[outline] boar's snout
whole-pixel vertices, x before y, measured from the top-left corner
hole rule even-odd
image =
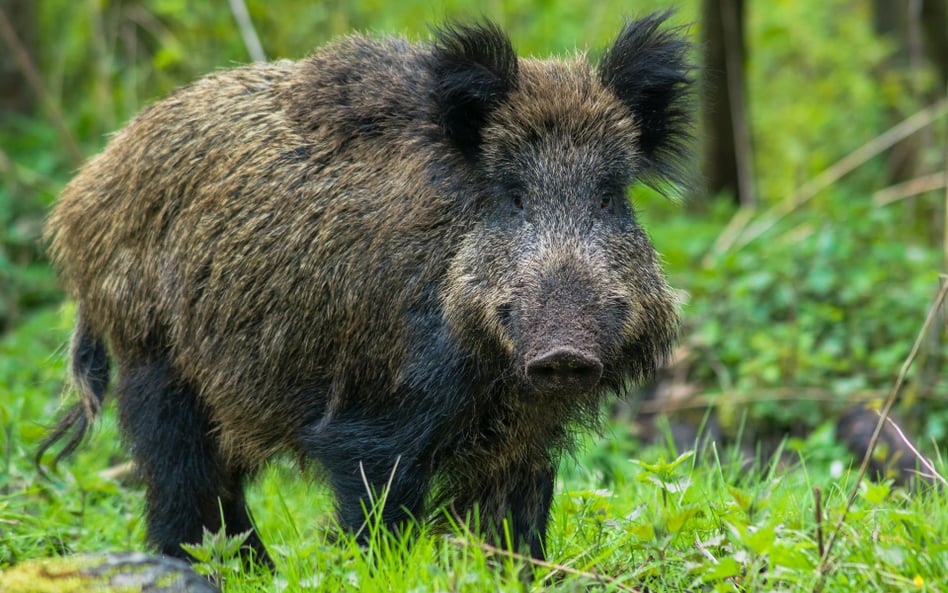
[[[587,393],[596,388],[602,375],[603,365],[596,356],[568,347],[559,347],[538,355],[527,361],[526,370],[529,381],[536,390],[551,395],[565,395]]]

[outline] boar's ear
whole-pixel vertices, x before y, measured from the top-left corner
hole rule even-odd
[[[688,63],[686,54],[689,48],[680,28],[661,29],[670,12],[652,14],[641,20],[628,22],[620,33],[612,47],[607,50],[600,63],[598,72],[601,82],[613,92],[630,109],[638,123],[640,154],[644,160],[646,181],[658,182],[659,187],[666,182],[681,184],[689,178],[685,164],[690,154],[688,146],[691,138],[692,114],[690,95],[693,67]]]
[[[433,96],[438,112],[438,121],[446,137],[470,160],[474,160],[480,151],[481,131],[491,111],[504,101],[509,91],[516,86],[518,67],[517,57],[507,36],[496,24],[485,22],[473,25],[450,24],[434,31],[435,37],[430,64],[434,83]]]

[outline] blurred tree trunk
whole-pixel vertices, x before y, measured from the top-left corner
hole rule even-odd
[[[24,74],[15,59],[13,51],[0,43],[0,118],[11,112],[26,114],[33,113],[36,102],[32,94]],[[26,51],[32,56],[36,55],[37,26],[36,19],[35,0],[0,0],[0,11],[5,15]]]
[[[945,93],[945,86],[948,81],[948,0],[873,0],[873,23],[875,32],[879,35],[889,38],[893,45],[893,52],[886,67],[908,82],[908,87],[920,104],[929,104]],[[920,168],[924,161],[921,154],[935,142],[931,129],[926,128],[900,142],[890,151],[888,159],[888,178],[892,184],[911,180],[925,172]],[[923,71],[930,67],[935,75],[934,88],[923,88]],[[891,118],[893,124],[905,118],[910,114],[893,111]]]
[[[756,200],[754,186],[749,121],[746,110],[744,69],[746,54],[744,29],[745,0],[703,0],[702,19],[704,54],[703,82],[705,94],[702,107],[704,138],[702,166],[709,197],[722,192],[731,195],[738,204],[753,205]],[[702,204],[696,202],[695,207],[703,208]]]
[[[948,85],[948,0],[925,0],[922,5],[921,14],[923,33],[923,40],[926,54],[932,62],[938,75],[939,89],[940,93],[944,94]]]

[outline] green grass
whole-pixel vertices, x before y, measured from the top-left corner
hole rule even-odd
[[[628,436],[628,426],[609,424],[601,437],[590,436],[575,458],[564,460],[554,504],[547,554],[554,567],[537,567],[530,590],[542,590],[549,579],[562,591],[647,589],[651,591],[812,591],[817,581],[819,558],[813,488],[821,488],[826,516],[823,538],[828,539],[854,484],[850,470],[834,477],[833,465],[852,463],[825,425],[804,440],[788,441],[778,463],[747,468],[736,449],[679,454],[668,445],[644,447]],[[126,461],[110,406],[90,439],[50,482],[39,478],[31,458],[61,399],[64,353],[73,312],[68,309],[40,313],[4,337],[0,345],[0,417],[2,421],[2,471],[0,475],[0,569],[26,559],[69,553],[144,549],[141,485],[101,477],[100,471]],[[522,561],[494,554],[469,532],[414,526],[408,539],[376,532],[373,546],[364,549],[334,528],[331,493],[317,479],[303,478],[294,464],[278,458],[263,472],[248,497],[260,531],[279,567],[275,574],[243,569],[233,553],[239,542],[211,536],[194,551],[203,561],[199,569],[217,575],[227,591],[521,591]],[[825,584],[825,591],[938,591],[948,587],[948,499],[944,491],[925,486],[911,492],[865,481],[840,533]]]

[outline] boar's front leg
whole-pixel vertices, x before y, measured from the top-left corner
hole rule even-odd
[[[366,542],[370,531],[365,528],[366,521],[380,513],[381,522],[389,529],[398,530],[404,523],[420,517],[430,475],[421,459],[425,444],[430,440],[424,427],[416,426],[407,421],[370,413],[365,410],[349,409],[304,429],[301,439],[302,448],[310,456],[319,461],[328,472],[337,502],[337,512],[343,527],[359,535],[361,541]]]
[[[512,535],[516,546],[527,548],[534,559],[545,560],[546,534],[555,481],[555,469],[550,466],[533,472],[526,472],[520,484],[515,487],[509,499]]]
[[[508,533],[513,552],[526,553],[538,560],[545,560],[546,533],[555,480],[555,470],[551,463],[539,465],[527,464],[494,472],[475,483],[471,482],[453,501],[454,512],[477,509],[475,524],[479,523],[482,534],[504,547],[508,547]]]

